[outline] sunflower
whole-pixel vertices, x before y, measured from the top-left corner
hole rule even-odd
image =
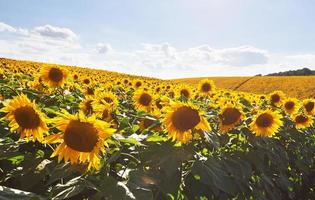
[[[192,91],[189,87],[183,86],[178,90],[178,96],[181,97],[185,97],[183,98],[188,99],[192,97]]]
[[[143,82],[140,80],[135,80],[134,83],[134,88],[137,89],[141,87],[142,85],[143,87]]]
[[[125,78],[123,82],[126,86],[127,85],[129,84],[129,80]]]
[[[101,107],[105,105],[107,106],[111,106],[113,110],[114,109],[117,108],[117,107],[119,103],[117,96],[114,93],[110,92],[96,92],[95,99],[97,100],[93,103],[93,107],[95,108],[99,106],[101,106]]]
[[[154,116],[158,117],[158,119],[161,114],[164,106],[163,103],[164,105],[164,103],[161,98],[160,99],[157,95],[153,97],[155,98],[153,99],[155,99],[153,103],[152,104],[152,108],[150,113]]]
[[[146,91],[142,90],[139,90],[135,92],[133,98],[134,104],[136,109],[143,110],[147,112],[149,112],[151,110],[152,104],[154,100],[153,95],[150,93]]]
[[[85,98],[79,105],[80,110],[86,115],[87,115],[87,116],[92,114],[93,112],[93,107],[92,105],[94,101],[94,99],[88,96],[88,97]]]
[[[299,107],[298,106],[298,100],[294,98],[290,98],[288,99],[284,102],[283,107],[286,113],[291,114],[293,114],[297,112]]]
[[[31,88],[38,91],[42,91],[44,90],[44,86],[40,77],[36,77],[33,81],[27,81],[26,86],[27,84],[27,87]]]
[[[168,97],[173,98],[175,97],[175,92],[172,90],[168,92]]]
[[[305,110],[308,115],[314,115],[315,113],[315,101],[312,99],[305,99],[303,102],[303,106]]]
[[[285,98],[285,94],[281,91],[276,91],[272,92],[269,96],[269,98],[271,105],[276,106],[277,106],[277,107],[282,105]]]
[[[213,81],[208,79],[204,79],[202,80],[201,80],[198,87],[200,92],[201,92],[202,95],[208,95],[215,91],[215,86]]]
[[[192,139],[192,130],[197,129],[207,131],[211,130],[210,126],[208,122],[204,116],[203,112],[200,112],[198,108],[190,103],[181,103],[173,102],[169,106],[165,108],[165,116],[163,120],[162,120],[168,134],[171,139],[184,144]]]
[[[111,122],[113,118],[112,119],[113,108],[111,106],[107,105],[103,105],[101,106],[97,106],[95,109],[96,114],[103,120],[107,122]]]
[[[51,156],[52,157],[58,156],[58,162],[60,162],[63,158],[65,162],[70,161],[71,164],[87,164],[87,170],[96,169],[96,170],[100,169],[100,154],[105,152],[105,146],[107,146],[106,140],[116,131],[110,128],[110,124],[100,120],[97,120],[95,115],[87,117],[81,112],[74,115],[69,114],[66,110],[62,110],[58,117],[54,118],[52,122],[56,128],[60,130],[60,132],[56,134],[46,137],[44,141],[46,143],[61,143],[54,151]]]
[[[73,78],[74,81],[77,81],[79,79],[79,75],[78,74],[74,74],[72,78]]]
[[[87,87],[83,90],[85,91],[83,92],[85,96],[93,96],[95,91],[93,87]]]
[[[308,116],[304,114],[300,114],[293,116],[293,120],[297,129],[303,129],[308,128],[313,125],[313,120]]]
[[[0,68],[0,76],[1,78],[3,74],[4,76],[4,69]]]
[[[83,78],[82,82],[86,85],[90,85],[92,82],[90,78],[86,77],[84,78]]]
[[[16,130],[20,135],[21,138],[26,138],[27,140],[38,141],[42,141],[44,133],[48,131],[48,128],[45,122],[46,118],[39,110],[36,105],[34,101],[32,103],[26,96],[22,94],[22,95],[15,97],[11,100],[7,102],[4,102],[4,107],[0,111],[8,114],[3,118],[9,121],[10,131],[12,132]]]
[[[280,114],[269,109],[268,110],[262,111],[257,114],[254,118],[253,122],[250,125],[251,130],[258,136],[262,136],[269,137],[274,135],[282,125],[283,123],[281,119],[281,115]]]
[[[55,67],[44,67],[42,70],[41,74],[42,80],[46,83],[51,87],[62,87],[66,81],[67,77],[67,72],[64,68],[53,66]]]
[[[241,121],[244,115],[240,107],[238,107],[231,103],[228,103],[224,105],[219,115],[220,121],[220,125],[219,125],[221,134],[222,133],[225,133],[232,129],[237,125],[240,124]]]

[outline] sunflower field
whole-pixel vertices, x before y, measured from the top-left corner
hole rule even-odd
[[[315,199],[315,130],[314,126],[315,106],[315,99],[295,99],[278,90],[266,95],[260,95],[218,88],[211,79],[202,79],[198,85],[179,83],[170,81],[84,68],[5,59],[0,59],[0,199],[137,199],[141,200],[190,199]]]

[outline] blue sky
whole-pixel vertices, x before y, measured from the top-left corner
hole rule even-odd
[[[56,0],[0,0],[0,56],[60,63],[89,66],[111,70],[165,78],[196,76],[226,76],[249,75],[306,67],[315,68],[315,14],[313,10],[315,2],[303,0],[207,0],[120,0],[110,1],[92,0],[88,1]]]

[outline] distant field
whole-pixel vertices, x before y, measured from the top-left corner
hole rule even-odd
[[[234,90],[255,93],[261,94],[259,93],[267,94],[275,90],[281,90],[287,94],[292,97],[305,98],[311,98],[315,97],[315,76],[264,76],[260,77],[208,77],[213,80],[217,86],[217,87]],[[186,78],[184,79],[175,79],[174,81],[179,83],[184,82],[182,83],[198,84],[199,80],[204,78]]]

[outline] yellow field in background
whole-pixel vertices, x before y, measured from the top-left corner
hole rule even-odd
[[[275,90],[281,90],[287,94],[288,96],[302,98],[315,98],[315,76],[259,76],[255,77],[208,77],[214,81],[217,87],[222,88],[234,90],[254,93],[261,94],[267,94]],[[174,82],[183,83],[197,84],[202,78],[187,78],[183,79],[175,79]]]
[[[186,83],[194,85],[198,85],[199,81],[205,78],[208,78],[214,81],[215,85],[219,88],[252,93],[259,94],[268,94],[279,89],[291,97],[296,97],[301,99],[308,98],[315,98],[315,76],[255,76],[253,77],[201,77],[191,78],[175,79],[170,81],[177,83]],[[69,69],[73,69],[88,70],[85,72],[94,73],[100,73],[107,76],[114,78],[114,77],[127,78],[127,77],[134,78],[141,78],[153,80],[159,80],[152,78],[146,77],[142,77],[133,75],[107,71],[105,70],[73,67],[67,66]],[[4,69],[14,65],[19,65],[23,68],[27,66],[31,66],[35,69],[39,69],[43,65],[49,65],[44,63],[28,61],[18,61],[4,58],[0,58],[0,65],[3,65]],[[27,73],[22,69],[21,71]],[[52,66],[55,64],[49,64]]]

